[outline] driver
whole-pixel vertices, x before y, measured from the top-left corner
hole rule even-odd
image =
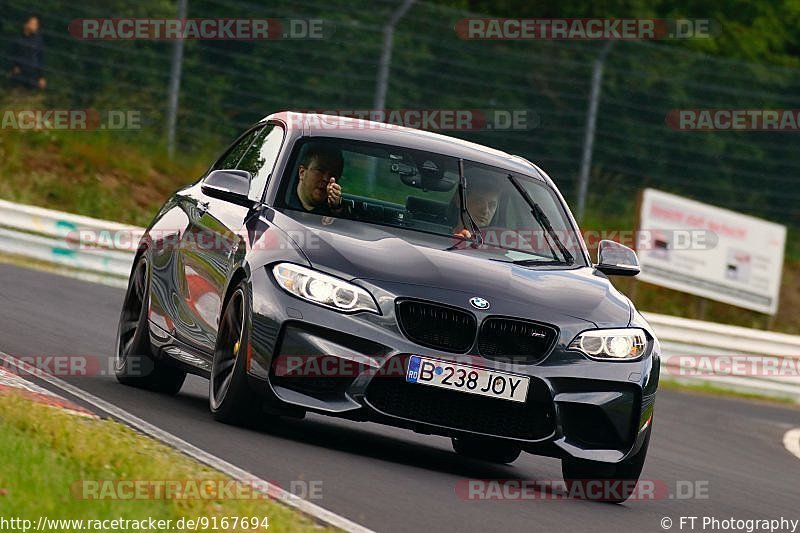
[[[337,180],[341,178],[344,164],[343,157],[340,150],[327,144],[319,143],[310,143],[304,146],[299,165],[297,186],[292,191],[289,201],[290,207],[325,216],[340,216],[345,210],[342,200],[342,189]]]

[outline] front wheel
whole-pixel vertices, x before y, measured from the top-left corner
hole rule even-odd
[[[495,441],[488,439],[483,439],[467,437],[452,438],[452,444],[454,451],[460,455],[499,464],[509,464],[515,461],[519,456],[522,450],[519,446],[501,441]]]
[[[637,484],[642,471],[649,445],[652,423],[651,423],[640,450],[633,456],[617,464],[612,464],[580,459],[562,459],[562,474],[570,494],[580,494],[583,498],[612,503],[622,503],[634,495]]]
[[[247,283],[243,280],[236,287],[226,302],[219,326],[209,382],[209,402],[212,415],[216,420],[231,424],[251,423],[261,416],[261,401],[251,390],[247,382],[246,369],[246,359],[249,346],[250,330],[249,323],[251,305]]]
[[[173,395],[177,394],[184,382],[187,373],[176,368],[165,364],[153,358],[149,335],[148,317],[149,293],[150,289],[148,262],[144,254],[136,261],[128,286],[120,318],[117,335],[115,363],[115,376],[119,383]]]

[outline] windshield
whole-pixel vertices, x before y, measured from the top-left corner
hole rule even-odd
[[[278,206],[322,215],[348,219],[446,237],[446,248],[485,255],[489,259],[523,264],[584,265],[579,238],[573,230],[557,196],[543,181],[530,176],[445,155],[401,147],[347,140],[314,138],[302,141],[295,149],[277,202]]]

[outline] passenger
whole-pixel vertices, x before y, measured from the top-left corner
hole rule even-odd
[[[490,183],[486,181],[469,182],[467,189],[467,196],[466,207],[478,227],[482,229],[492,225],[498,205],[498,201],[499,193],[497,187],[492,187]],[[453,231],[453,236],[465,239],[472,239],[472,231],[465,226],[465,222],[469,227],[469,221],[466,214],[462,215],[460,211],[460,199],[457,193],[454,198],[458,221]]]

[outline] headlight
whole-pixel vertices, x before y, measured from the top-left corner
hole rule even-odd
[[[590,330],[579,334],[570,344],[568,348],[580,351],[593,358],[614,360],[633,359],[640,357],[644,352],[647,346],[647,338],[644,330],[637,328],[622,328],[620,329]]]
[[[380,314],[378,307],[371,295],[364,289],[340,279],[297,265],[289,263],[281,263],[273,267],[272,272],[279,286],[291,294],[308,301],[344,312],[368,311]]]

